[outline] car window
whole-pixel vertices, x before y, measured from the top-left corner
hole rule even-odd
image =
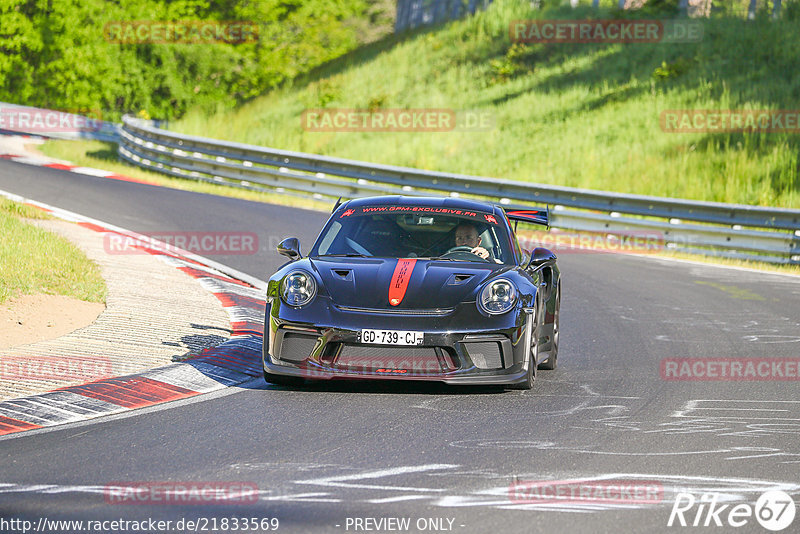
[[[346,210],[331,221],[322,232],[311,252],[312,256],[348,255],[373,257],[410,258],[438,258],[456,261],[484,261],[496,263],[513,263],[513,254],[506,230],[491,214],[469,212],[465,215],[445,213],[380,213]],[[487,258],[480,257],[481,250],[475,248],[479,247],[489,253]]]
[[[524,248],[520,245],[519,239],[516,233],[512,229],[511,234],[512,238],[512,243],[516,252],[518,257],[518,261],[519,265],[526,265],[528,259],[528,255]]]
[[[320,254],[327,254],[330,248],[331,244],[338,234],[342,227],[341,223],[337,221],[333,221],[330,227],[326,233],[324,239],[321,240],[319,246]]]

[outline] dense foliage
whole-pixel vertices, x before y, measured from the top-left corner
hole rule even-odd
[[[260,0],[256,2],[241,0],[178,0],[167,2],[151,0],[0,0],[0,100],[55,109],[91,111],[112,119],[125,112],[139,112],[160,118],[178,117],[189,107],[233,106],[277,86],[286,80],[350,51],[361,43],[365,21],[369,21],[373,37],[391,29],[387,2],[380,0]],[[232,45],[224,42],[122,44],[111,42],[104,30],[107,24],[120,21],[247,21],[257,25],[259,39]]]

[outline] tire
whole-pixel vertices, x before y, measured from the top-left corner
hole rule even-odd
[[[557,290],[555,302],[556,301],[554,318],[553,323],[553,336],[551,344],[550,356],[538,366],[539,369],[546,370],[554,370],[557,366],[558,349],[559,339],[560,295],[560,285]]]
[[[509,389],[518,390],[531,390],[534,384],[536,375],[536,363],[538,356],[538,334],[538,323],[533,325],[533,329],[531,343],[531,351],[528,356],[530,359],[527,373],[524,380],[522,382],[508,386]],[[538,313],[535,315],[538,317]]]
[[[269,373],[264,369],[263,373],[265,381],[269,383],[274,385],[283,386],[298,387],[304,385],[304,379],[297,377],[278,375]]]

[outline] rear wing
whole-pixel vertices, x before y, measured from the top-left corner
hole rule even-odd
[[[549,222],[550,218],[549,213],[549,205],[548,207],[537,209],[530,209],[506,210],[506,214],[510,220],[515,221],[515,228],[517,222],[523,222],[537,224],[549,227]]]

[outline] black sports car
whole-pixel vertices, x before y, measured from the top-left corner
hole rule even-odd
[[[561,282],[555,254],[540,247],[530,253],[521,249],[510,220],[548,225],[547,210],[507,210],[489,203],[453,198],[386,196],[353,200],[337,205],[306,258],[302,257],[297,238],[287,238],[278,247],[278,252],[290,258],[268,281],[263,362],[265,380],[279,384],[301,384],[305,379],[362,378],[436,381],[452,384],[499,384],[522,389],[532,388],[537,368],[554,369],[557,361]]]

